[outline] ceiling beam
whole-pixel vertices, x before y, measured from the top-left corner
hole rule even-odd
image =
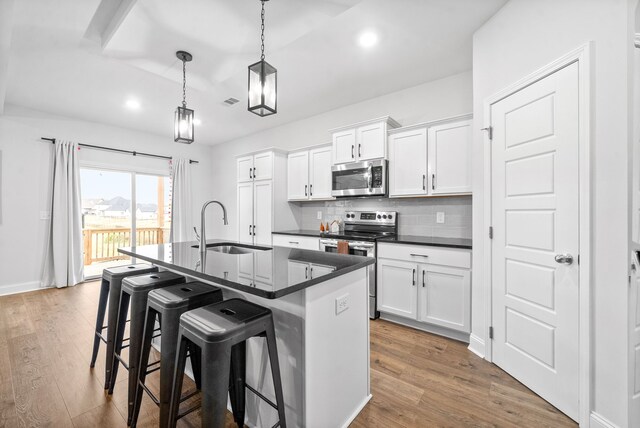
[[[137,0],[102,0],[99,5],[85,33],[84,38],[100,43],[101,49],[105,48],[117,31],[135,4]]]
[[[13,12],[14,6],[14,0],[0,0],[0,115],[4,114],[4,109],[6,93],[8,82],[8,69],[10,48],[11,44]]]

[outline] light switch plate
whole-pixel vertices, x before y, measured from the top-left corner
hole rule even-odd
[[[317,218],[318,220],[322,220],[322,211],[317,211]]]
[[[437,212],[436,217],[436,222],[439,223],[445,223],[445,213],[443,212]]]
[[[335,302],[336,308],[336,315],[337,315],[343,312],[348,309],[349,305],[349,295],[347,292],[347,294],[337,297]]]

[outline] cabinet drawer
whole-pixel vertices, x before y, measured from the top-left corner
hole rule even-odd
[[[295,248],[313,250],[319,250],[319,238],[304,236],[289,235],[273,234],[272,239],[273,246],[277,246]]]
[[[378,242],[378,258],[394,259],[399,260],[425,264],[432,264],[471,269],[471,254],[470,250],[441,248],[417,245],[382,243]]]

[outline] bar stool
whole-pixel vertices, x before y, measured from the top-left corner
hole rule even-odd
[[[138,383],[134,403],[134,408],[130,426],[135,427],[137,423],[142,397],[143,390],[147,392],[155,403],[160,406],[160,427],[168,427],[168,421],[170,401],[177,347],[180,316],[187,311],[222,301],[223,297],[221,288],[194,281],[151,291],[148,295],[148,299],[138,374]],[[161,322],[161,329],[160,368],[155,363],[149,366],[148,361],[156,318]],[[160,391],[159,398],[154,395],[145,384],[146,375],[160,369]],[[200,350],[192,347],[189,351],[197,387],[200,390],[199,362]],[[197,391],[182,398],[182,402],[194,395]]]
[[[105,369],[105,377],[104,388],[108,390],[110,381],[116,331],[121,286],[124,278],[131,276],[157,272],[158,267],[147,264],[134,264],[124,266],[109,268],[103,270],[95,328],[95,333],[92,356],[90,364],[91,369],[95,366],[101,340],[107,345]],[[107,325],[104,325],[105,312],[107,311],[107,301],[108,303],[108,312]],[[102,333],[106,327],[107,333],[106,338]]]
[[[128,388],[128,416],[127,423],[130,423],[133,410],[133,405],[138,376],[137,369],[139,362],[148,296],[149,292],[155,289],[166,287],[185,282],[185,278],[181,275],[168,271],[154,273],[125,278],[122,284],[116,331],[116,337],[114,343],[114,355],[109,393],[112,394],[116,382],[119,364],[120,362],[129,371]],[[130,306],[130,325],[129,344],[124,346],[124,334],[127,314]],[[129,356],[128,363],[124,362],[121,356],[122,349],[129,347]]]
[[[244,425],[244,401],[245,387],[278,411],[279,421],[274,426],[286,427],[284,403],[272,311],[269,309],[241,299],[230,299],[225,301],[186,312],[180,317],[179,340],[173,382],[169,420],[171,427],[175,427],[178,419],[185,414],[178,414],[188,342],[193,343],[201,349],[203,363],[201,367],[202,383],[202,427],[215,428],[224,427],[228,392],[230,385],[230,370],[232,387],[231,401],[239,411],[234,411],[234,418],[239,427]],[[277,405],[245,382],[246,360],[246,340],[258,336],[266,339]]]

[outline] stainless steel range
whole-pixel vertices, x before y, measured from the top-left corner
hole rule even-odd
[[[320,241],[320,250],[328,252],[337,252],[338,241],[347,241],[349,245],[349,254],[376,258],[376,243],[378,239],[397,235],[398,215],[395,211],[349,211],[344,214],[344,232],[337,234],[324,234]],[[379,315],[376,304],[377,289],[375,265],[370,265],[369,270],[369,308],[370,318],[375,320]]]

